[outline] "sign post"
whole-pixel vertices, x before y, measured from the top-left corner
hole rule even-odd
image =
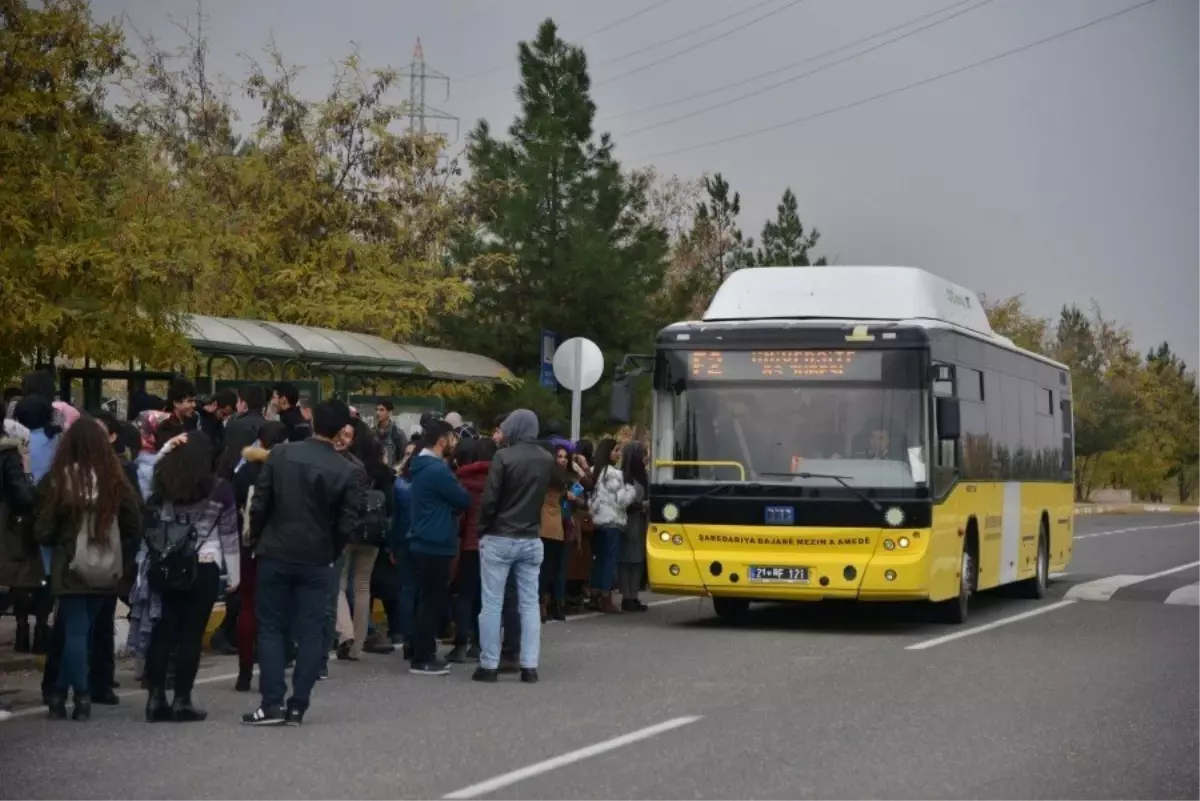
[[[553,373],[558,382],[572,392],[571,417],[571,441],[579,441],[581,434],[581,398],[582,392],[594,386],[599,380],[603,372],[604,361],[602,352],[593,341],[581,337],[575,337],[564,342],[555,352],[553,358]]]

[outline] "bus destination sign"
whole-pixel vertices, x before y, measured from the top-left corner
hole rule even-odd
[[[774,350],[770,351],[693,351],[688,354],[689,374],[692,379],[733,381],[784,380],[817,381],[880,381],[882,376],[882,352],[865,350]]]

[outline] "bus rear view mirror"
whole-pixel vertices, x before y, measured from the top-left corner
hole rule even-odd
[[[958,440],[961,435],[960,410],[958,398],[938,397],[936,401],[936,417],[938,440]]]
[[[629,377],[619,374],[614,377],[611,388],[609,421],[625,424],[629,423],[632,418],[632,394]]]

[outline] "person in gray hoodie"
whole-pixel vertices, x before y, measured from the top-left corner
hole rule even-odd
[[[510,571],[515,572],[521,623],[521,681],[528,683],[536,682],[540,647],[540,613],[538,599],[538,578],[544,555],[540,534],[542,508],[554,464],[553,456],[536,442],[540,424],[537,417],[531,410],[519,409],[507,416],[501,426],[502,448],[492,462],[484,492],[479,519],[482,603],[479,621],[481,648],[480,664],[473,676],[474,681],[493,682],[497,680],[500,655],[501,614],[505,587]]]

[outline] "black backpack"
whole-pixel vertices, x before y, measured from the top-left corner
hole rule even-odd
[[[386,541],[389,525],[386,508],[386,495],[378,489],[371,488],[366,491],[366,501],[357,527],[353,539],[354,544],[376,547],[383,547]]]
[[[176,513],[172,504],[158,502],[152,498],[145,508],[145,541],[147,545],[147,578],[150,587],[155,593],[172,592],[185,592],[191,589],[197,577],[199,562],[198,558],[199,534],[190,515]]]

